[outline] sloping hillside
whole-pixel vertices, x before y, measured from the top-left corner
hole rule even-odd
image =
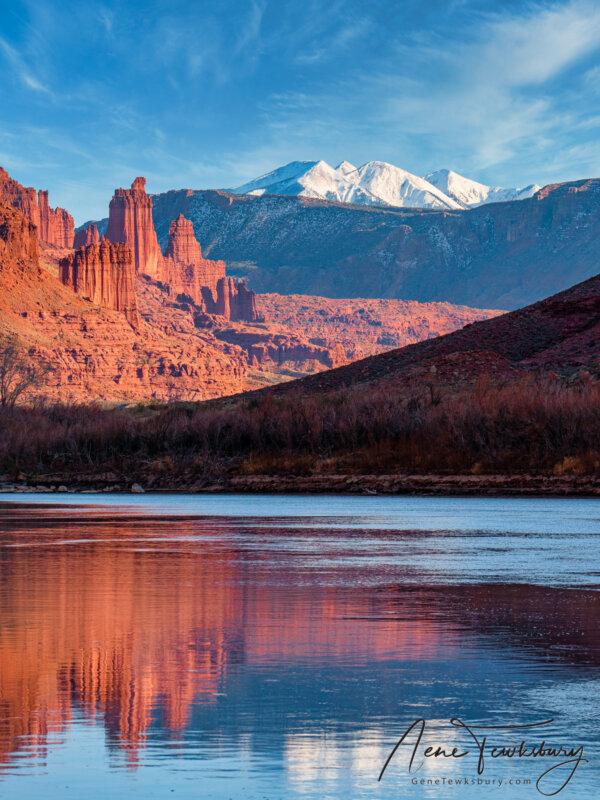
[[[600,373],[600,274],[553,296],[521,309],[487,320],[470,324],[450,334],[367,358],[325,373],[313,376],[274,390],[315,393],[338,388],[353,388],[366,383],[376,384],[409,379],[413,385],[418,373],[439,384],[443,379],[449,385],[471,382],[480,375],[513,378],[522,373],[553,374],[567,379],[584,370],[597,377]]]

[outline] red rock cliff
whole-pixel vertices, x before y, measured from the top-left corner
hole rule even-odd
[[[164,260],[157,238],[152,218],[152,198],[147,195],[145,187],[145,178],[137,177],[133,182],[130,189],[117,188],[110,203],[107,237],[112,243],[124,243],[131,247],[136,272],[146,274],[155,279],[164,280]]]
[[[0,199],[0,277],[10,274],[19,274],[31,270],[39,273],[38,256],[38,244],[37,229],[23,212]]]
[[[53,245],[62,248],[68,248],[73,247],[74,237],[74,222],[73,218],[65,209],[58,207],[54,209],[49,206],[48,195],[48,191],[41,189],[38,193],[38,217],[39,221],[38,226],[40,239],[47,244]]]
[[[60,261],[60,278],[63,284],[70,286],[74,291],[97,305],[123,312],[132,326],[138,327],[140,322],[135,289],[135,270],[132,252],[128,245],[112,243],[103,238],[99,243],[94,243],[80,248],[73,254]]]
[[[23,186],[9,176],[5,170],[0,167],[0,198],[11,205],[21,210],[38,229],[38,237],[41,242],[63,248],[73,247],[74,234],[74,222],[72,217],[65,209],[58,207],[53,209],[49,206],[48,197],[48,192],[44,190],[38,192],[33,188]]]
[[[208,287],[212,293],[216,293],[218,280],[225,277],[225,262],[203,258],[200,245],[195,236],[192,222],[181,214],[177,218],[171,222],[169,233],[169,240],[165,255],[165,270],[167,274],[166,279],[175,294],[187,294],[198,304],[202,303],[202,287]]]

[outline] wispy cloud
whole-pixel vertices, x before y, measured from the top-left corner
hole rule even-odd
[[[569,150],[564,141],[570,124],[576,125],[591,112],[582,94],[590,98],[597,91],[592,72],[575,100],[571,88],[556,84],[583,60],[600,48],[600,7],[594,3],[578,0],[565,3],[527,5],[516,13],[479,14],[467,28],[436,34],[415,31],[383,54],[377,69],[363,70],[359,65],[342,78],[327,83],[324,89],[273,95],[263,107],[264,118],[276,143],[284,135],[296,146],[319,149],[319,140],[328,143],[319,152],[335,150],[337,158],[353,152],[393,160],[409,168],[425,170],[445,165],[483,172],[519,161],[528,162],[532,173],[544,171],[547,152],[553,148]]]
[[[2,37],[0,37],[0,50],[9,66],[22,84],[32,91],[52,96],[53,94],[49,87],[44,84],[31,70],[17,49],[10,44]]]
[[[600,89],[600,6],[593,0],[512,0],[508,3],[474,0],[424,3],[420,0],[284,0],[204,0],[203,4],[172,0],[94,0],[84,4],[69,0],[13,0],[14,8],[2,21],[0,61],[5,77],[0,90],[0,149],[7,164],[19,165],[23,181],[50,187],[56,201],[70,206],[79,219],[103,213],[114,185],[146,172],[151,188],[235,186],[290,159],[389,160],[420,174],[445,165],[489,182],[509,184],[550,181],[600,173]],[[43,124],[33,124],[30,108],[43,109]]]

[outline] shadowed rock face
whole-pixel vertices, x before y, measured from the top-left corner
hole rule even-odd
[[[138,328],[140,323],[135,286],[135,271],[131,249],[128,245],[115,244],[103,239],[98,243],[94,243],[85,246],[60,261],[60,276],[62,283],[73,289],[76,293],[102,307],[123,312],[131,325]]]
[[[44,190],[37,191],[33,188],[26,188],[10,177],[6,171],[0,168],[0,197],[7,203],[21,210],[33,225],[37,227],[39,242],[60,248],[69,248],[73,246],[74,234],[74,219],[65,209],[58,207],[54,209],[49,206],[48,191]]]

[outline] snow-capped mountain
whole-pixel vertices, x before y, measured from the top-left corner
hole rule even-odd
[[[340,174],[347,175],[352,172],[356,171],[357,167],[351,163],[345,160],[344,160],[337,165],[336,170]]]
[[[377,161],[370,161],[354,171],[346,175],[347,179],[354,182],[387,205],[401,207],[448,209],[459,209],[463,207],[426,180],[407,171],[385,162]]]
[[[383,201],[364,189],[357,183],[349,179],[348,174],[352,175],[356,168],[347,162],[343,162],[335,169],[325,161],[309,162],[296,161],[288,164],[232,190],[237,194],[278,194],[307,197],[365,205],[385,205]]]
[[[464,207],[472,207],[488,203],[524,199],[530,197],[542,187],[534,184],[521,188],[508,188],[492,187],[475,181],[450,170],[443,169],[428,174],[424,178],[438,188],[438,189]]]
[[[531,196],[541,187],[532,185],[519,189],[506,189],[488,186],[465,177],[449,170],[439,170],[424,177],[420,177],[387,162],[371,161],[357,168],[348,161],[343,161],[334,168],[323,160],[292,162],[232,190],[235,194],[275,194],[308,197],[364,205],[456,210],[465,209],[487,203],[523,199]]]

